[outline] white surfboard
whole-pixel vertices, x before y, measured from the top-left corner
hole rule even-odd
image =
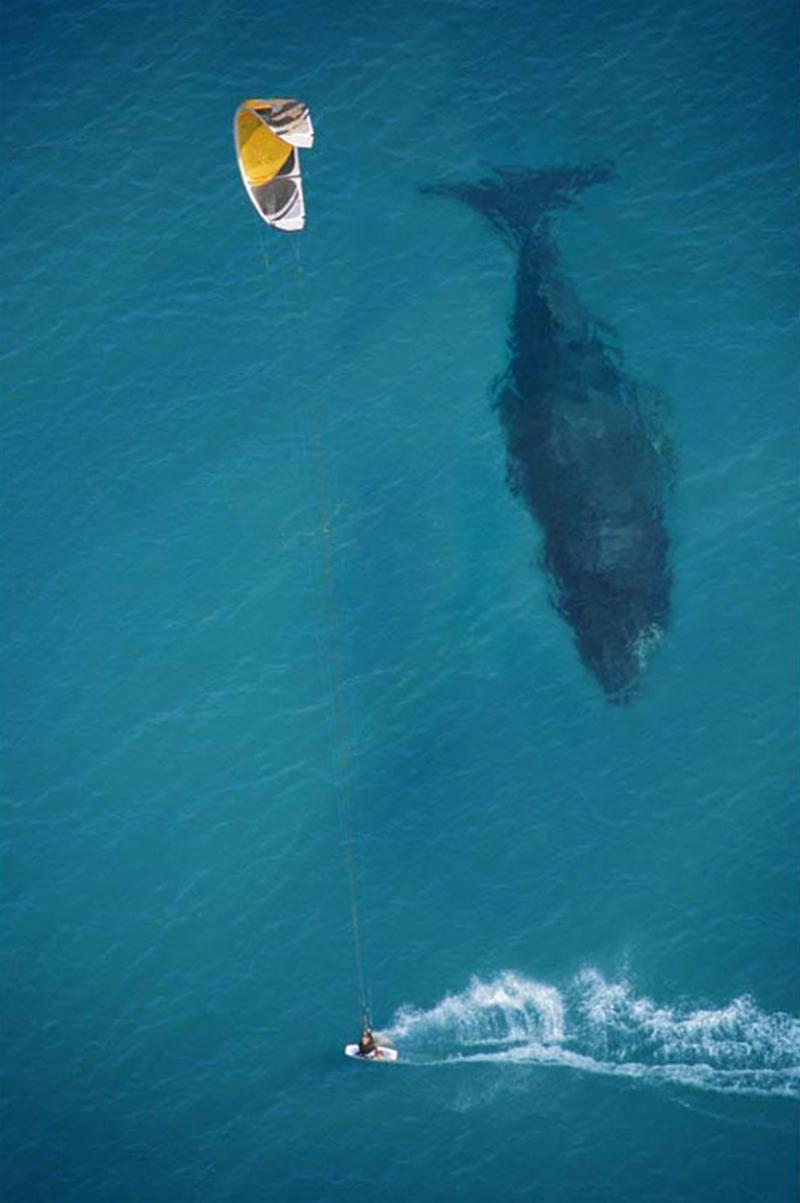
[[[345,1055],[363,1061],[382,1061],[393,1062],[398,1059],[398,1053],[396,1049],[386,1046],[377,1046],[373,1052],[365,1056],[360,1055],[357,1044],[347,1044],[344,1049]]]

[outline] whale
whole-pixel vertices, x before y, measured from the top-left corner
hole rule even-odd
[[[425,194],[459,200],[481,214],[515,254],[514,296],[509,320],[507,365],[493,385],[494,401],[505,437],[508,487],[527,509],[543,534],[541,558],[553,605],[572,630],[579,656],[610,702],[623,705],[637,696],[651,650],[660,642],[669,622],[672,573],[666,506],[674,475],[674,459],[664,417],[664,400],[655,389],[630,377],[613,328],[589,312],[564,270],[553,230],[558,213],[574,204],[587,188],[617,178],[613,164],[599,163],[588,167],[492,168],[478,181],[425,185]]]

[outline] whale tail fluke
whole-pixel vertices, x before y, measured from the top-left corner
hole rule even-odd
[[[563,166],[539,170],[525,168],[495,167],[491,169],[493,173],[473,183],[456,182],[424,186],[420,189],[424,194],[449,197],[459,200],[480,212],[504,238],[516,246],[532,235],[542,232],[551,212],[570,207],[585,189],[599,183],[615,179],[618,173],[611,162],[599,162],[588,167]]]

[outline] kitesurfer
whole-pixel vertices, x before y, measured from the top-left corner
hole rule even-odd
[[[364,1057],[369,1057],[377,1052],[377,1046],[374,1040],[372,1031],[369,1026],[365,1026],[358,1043],[358,1055]]]

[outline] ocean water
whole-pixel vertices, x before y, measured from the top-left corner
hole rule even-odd
[[[4,255],[3,560],[3,1197],[8,1203],[535,1200],[544,1203],[788,1203],[796,1193],[798,1100],[796,419],[795,12],[779,2],[456,2],[160,5],[9,3],[3,43]],[[668,518],[673,547],[673,616],[633,705],[611,707],[580,662],[539,566],[540,535],[508,490],[491,382],[505,365],[514,258],[476,214],[420,194],[423,183],[474,178],[490,164],[546,166],[610,159],[620,174],[557,221],[563,265],[587,306],[616,329],[629,373],[664,392],[678,466]],[[309,225],[296,239],[266,230],[243,195],[231,150],[231,115],[245,96],[298,95],[312,105],[318,144],[303,157]],[[399,1046],[397,1066],[369,1067],[341,1057],[359,1022],[339,806],[352,805],[361,925],[374,1020]],[[347,720],[347,777],[342,781],[333,699],[336,675]]]

